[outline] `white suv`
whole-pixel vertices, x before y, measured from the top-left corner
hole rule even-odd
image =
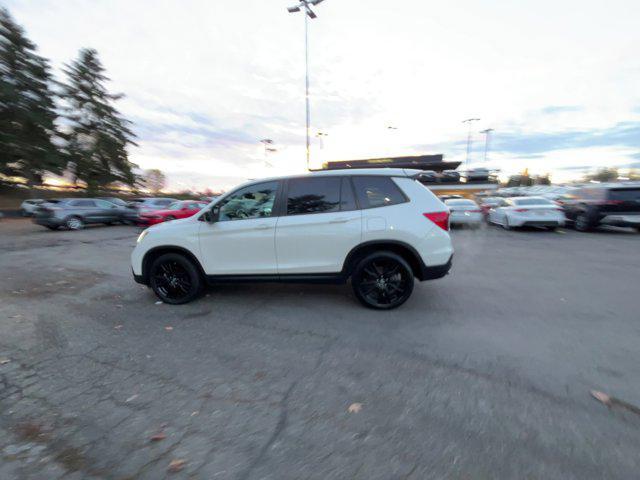
[[[421,171],[401,169],[355,169],[314,172],[303,176],[283,177],[250,182],[217,199],[193,217],[156,225],[142,232],[131,258],[134,277],[137,282],[150,286],[163,302],[174,304],[185,303],[197,298],[206,283],[270,281],[329,283],[344,283],[350,278],[356,297],[366,306],[378,309],[392,309],[404,303],[412,293],[415,276],[421,281],[443,277],[450,270],[453,250],[449,234],[449,210],[442,202],[417,180]]]

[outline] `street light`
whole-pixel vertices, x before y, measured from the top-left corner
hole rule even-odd
[[[467,123],[469,127],[467,141],[466,162],[466,167],[467,169],[469,165],[469,161],[471,146],[471,133],[472,123],[481,120],[478,118],[468,118],[470,119],[463,120],[462,124],[463,123]]]
[[[289,13],[296,13],[302,11],[304,12],[305,30],[305,94],[306,116],[306,156],[307,168],[309,171],[310,157],[310,137],[309,133],[310,129],[310,116],[309,93],[309,67],[308,44],[308,18],[314,19],[318,17],[310,7],[320,3],[324,0],[301,0],[298,5],[286,8]]]
[[[261,139],[260,141],[264,146],[264,148],[265,166],[270,167],[271,165],[268,161],[268,153],[272,153],[277,152],[277,149],[276,149],[270,146],[274,144],[274,142],[272,139],[266,138],[265,139]]]
[[[326,133],[322,132],[317,132],[316,136],[319,140],[320,144],[320,149],[323,149],[324,145],[323,137],[325,137],[330,136]]]
[[[485,134],[485,141],[484,162],[486,166],[490,142],[490,136],[492,131],[493,133],[494,129],[492,128],[488,128],[480,132],[481,133]]]

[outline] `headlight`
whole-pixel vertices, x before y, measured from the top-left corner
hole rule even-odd
[[[145,229],[139,236],[137,239],[137,243],[139,243],[146,237],[148,233],[148,229]]]

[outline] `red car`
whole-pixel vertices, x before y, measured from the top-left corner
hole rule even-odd
[[[194,201],[186,200],[188,201],[178,201],[171,204],[165,209],[141,212],[139,218],[139,224],[149,226],[167,221],[189,217],[197,213],[208,204],[204,202]]]

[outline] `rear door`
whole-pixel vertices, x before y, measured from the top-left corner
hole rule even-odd
[[[104,200],[97,199],[93,201],[96,203],[102,221],[107,222],[117,222],[120,218],[120,211],[118,207],[112,203]]]
[[[278,220],[276,231],[276,249],[278,265],[278,273],[282,275],[294,274],[337,273],[341,271],[346,257],[350,250],[361,242],[362,234],[362,216],[356,205],[353,188],[348,177],[330,176],[319,176],[307,178],[294,178],[287,181],[285,191],[285,203],[283,215]]]

